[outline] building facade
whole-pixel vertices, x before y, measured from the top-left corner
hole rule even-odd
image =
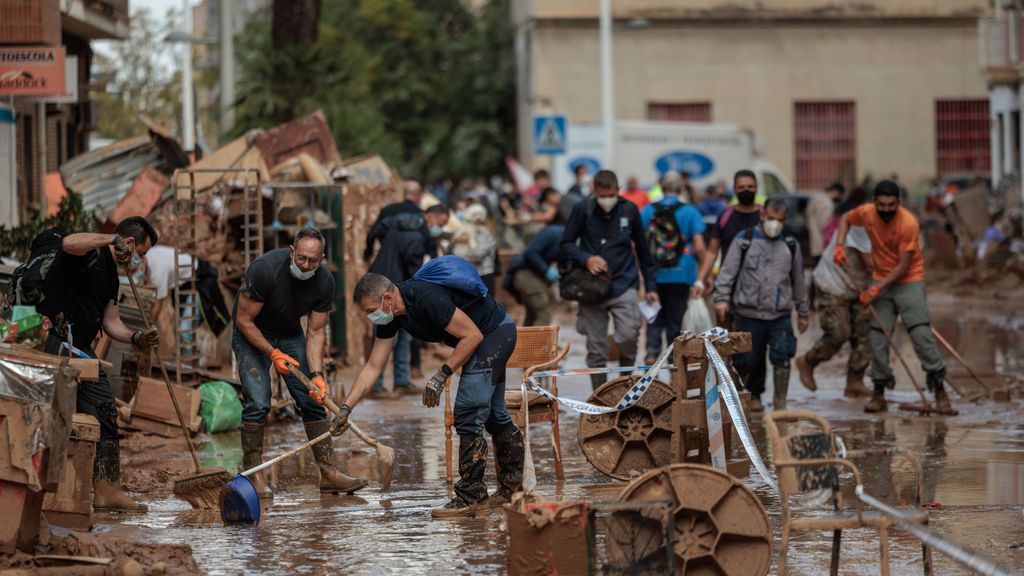
[[[820,189],[836,179],[850,184],[870,175],[876,178],[897,174],[907,186],[938,175],[989,173],[989,96],[978,66],[979,20],[990,12],[989,0],[867,0],[686,0],[613,0],[613,54],[614,116],[619,121],[651,120],[730,123],[753,131],[759,152],[780,167],[799,189]],[[597,0],[534,0],[519,17],[518,47],[526,86],[520,97],[520,113],[527,120],[536,114],[565,113],[570,123],[601,122],[601,74],[599,58],[598,5]],[[536,167],[550,163],[550,158],[533,156],[526,122],[521,125],[520,154]],[[623,172],[630,167],[611,166]]]
[[[89,85],[93,52],[89,41],[99,39],[125,39],[129,33],[128,0],[0,0],[0,47],[25,46],[64,46],[67,58],[77,58],[77,98],[73,102],[51,103],[44,98],[0,95],[0,225],[13,226],[46,209],[45,188],[46,175],[57,170],[60,164],[88,149],[88,136],[93,127],[94,117]]]
[[[1024,19],[1024,3],[1019,0],[1000,0],[993,3],[991,13],[979,19],[981,67],[989,89],[991,160],[991,177],[995,185],[1019,185],[1022,161],[1021,135],[1022,131],[1021,100],[1024,95]]]

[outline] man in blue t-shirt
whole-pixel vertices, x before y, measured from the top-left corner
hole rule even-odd
[[[689,298],[702,296],[703,284],[696,276],[706,254],[703,235],[705,224],[701,215],[694,207],[683,203],[680,198],[681,186],[679,182],[665,182],[663,186],[664,197],[659,201],[645,207],[641,212],[641,217],[651,251],[657,267],[656,279],[661,308],[655,320],[648,323],[645,364],[652,365],[662,350],[664,333],[669,344],[679,334]]]

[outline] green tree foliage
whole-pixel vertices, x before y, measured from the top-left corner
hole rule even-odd
[[[248,24],[246,33],[239,37],[237,54],[244,68],[239,81],[238,134],[252,128],[269,127],[322,108],[344,157],[377,152],[406,174],[427,178],[470,176],[502,170],[503,158],[515,148],[515,66],[508,0],[489,0],[476,9],[463,0],[337,0],[323,3],[318,36],[314,44],[297,41],[275,50],[271,41],[269,12],[255,14]]]
[[[93,96],[96,102],[97,124],[97,135],[118,140],[146,134],[146,127],[138,121],[137,114],[145,114],[161,125],[173,130],[178,125],[181,111],[180,79],[174,53],[176,45],[164,41],[175,20],[170,14],[161,24],[145,7],[132,13],[130,35],[126,41],[109,43],[109,51],[97,51],[94,64],[95,82]]]
[[[0,244],[3,248],[0,255],[13,257],[21,261],[27,260],[32,240],[42,231],[54,227],[61,227],[67,233],[89,231],[95,230],[95,218],[93,213],[84,210],[81,196],[70,191],[60,202],[58,212],[53,216],[46,218],[41,218],[37,212],[28,222],[18,227],[10,229],[0,225]]]

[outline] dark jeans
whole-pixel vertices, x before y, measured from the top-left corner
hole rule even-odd
[[[270,358],[252,345],[237,328],[232,334],[232,348],[236,357],[243,394],[242,422],[264,423],[271,407],[271,382],[269,372],[271,365]],[[323,407],[310,397],[308,390],[298,379],[289,374],[283,377],[290,393],[301,413],[303,422],[322,420],[326,419],[326,413]],[[304,334],[287,338],[267,338],[269,343],[299,362],[299,369],[308,375],[308,367],[306,357],[306,339]]]
[[[486,336],[463,367],[453,408],[454,419],[457,432],[460,436],[471,435],[482,435],[484,428],[492,435],[500,431],[512,421],[505,403],[506,365],[515,347],[517,338],[516,327],[510,316],[506,315],[505,320],[496,330]]]
[[[738,354],[734,359],[734,366],[743,380],[745,386],[756,399],[765,391],[766,367],[766,355],[774,367],[788,367],[791,359],[796,355],[796,340],[793,330],[791,317],[787,315],[773,320],[762,320],[735,315],[735,331],[751,333],[752,347],[750,352]]]
[[[77,387],[76,411],[93,416],[97,419],[100,425],[100,439],[117,442],[119,433],[117,407],[108,380],[105,370],[100,367],[98,381],[80,381]],[[45,351],[50,354],[59,354],[61,340],[51,333],[48,337],[44,347]],[[76,347],[92,357],[97,357],[90,344],[77,344]]]
[[[682,284],[665,284],[659,283],[657,287],[661,308],[654,322],[649,322],[646,334],[646,355],[655,357],[659,356],[663,349],[663,333],[668,345],[680,334],[683,320],[689,298],[690,285]]]

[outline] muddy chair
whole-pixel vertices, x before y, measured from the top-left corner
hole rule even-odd
[[[834,576],[838,574],[842,531],[846,529],[864,528],[877,530],[880,542],[880,568],[882,576],[889,576],[889,558],[888,539],[893,521],[878,511],[864,509],[864,504],[855,497],[853,510],[844,509],[839,481],[841,471],[848,471],[857,485],[862,485],[860,469],[849,459],[870,456],[897,456],[905,459],[915,480],[911,505],[899,509],[904,518],[913,522],[928,524],[928,514],[920,508],[921,468],[918,459],[908,452],[899,448],[868,450],[836,450],[841,444],[832,433],[829,422],[817,413],[805,410],[785,410],[766,413],[763,419],[771,443],[780,493],[783,518],[780,553],[777,565],[777,575],[785,574],[787,550],[791,531],[833,531],[830,574]],[[790,498],[824,500],[832,506],[831,514],[795,519],[790,504]],[[922,544],[924,575],[932,575],[930,549]],[[836,454],[844,451],[845,457]]]
[[[537,371],[557,369],[559,362],[570,352],[568,343],[559,350],[558,343],[559,326],[536,326],[532,327],[517,327],[517,340],[515,348],[507,363],[507,368],[524,368],[524,378]],[[528,390],[529,423],[551,422],[551,438],[554,455],[556,475],[559,481],[564,480],[558,425],[558,404],[534,392]],[[452,433],[454,418],[452,410],[451,385],[445,388],[445,449],[447,482],[451,485],[454,481],[452,460],[453,456]],[[522,394],[518,383],[508,382],[505,397],[507,407],[514,423],[521,429],[526,426],[525,414],[522,409]],[[550,392],[557,396],[557,378],[550,378]]]

